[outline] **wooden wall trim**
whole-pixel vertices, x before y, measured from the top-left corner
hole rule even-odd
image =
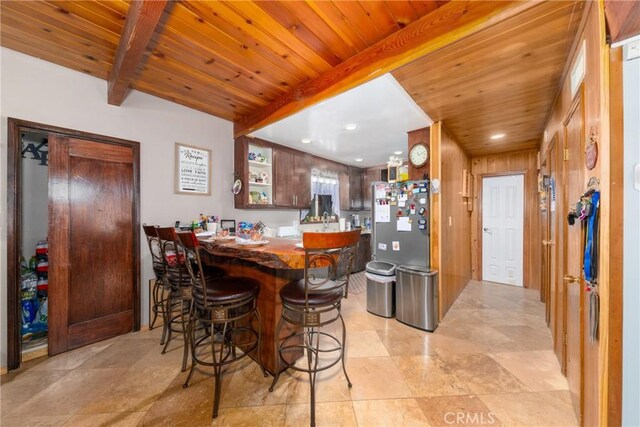
[[[610,242],[608,254],[609,264],[617,267],[610,269],[609,285],[608,324],[608,338],[604,357],[608,358],[603,374],[605,381],[603,385],[603,394],[608,395],[608,399],[602,399],[601,413],[606,415],[606,424],[613,426],[622,425],[622,351],[623,295],[623,239],[612,238]],[[610,120],[611,165],[622,165],[624,152],[623,99],[622,46],[610,51],[609,71],[610,117],[616,117],[620,120]],[[623,236],[624,232],[623,214],[624,210],[624,169],[621,167],[611,168],[610,205],[610,236]]]
[[[21,159],[22,151],[20,133],[20,121],[9,117],[8,124],[7,192],[8,203],[7,214],[7,350],[7,369],[11,370],[19,368],[21,361],[21,344],[20,323],[21,313],[19,296],[20,292],[20,263],[19,259],[21,252],[21,221],[19,220],[21,211],[21,199],[19,195],[21,190]]]
[[[432,193],[430,199],[431,206],[429,219],[430,221],[430,264],[432,269],[440,271],[441,247],[441,195]],[[429,173],[432,180],[441,178],[441,142],[442,122],[432,123],[430,130],[430,156],[431,156]],[[441,321],[444,312],[443,307],[443,298],[439,298],[439,315]],[[438,283],[439,291],[439,295],[443,295],[443,281],[439,279]]]

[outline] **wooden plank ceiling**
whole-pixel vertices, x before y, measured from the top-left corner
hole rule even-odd
[[[340,79],[352,79],[351,85],[373,78],[377,72],[391,70],[426,52],[433,52],[393,73],[408,92],[433,119],[441,121],[472,155],[537,146],[547,112],[557,91],[570,46],[580,20],[582,3],[575,1],[551,1],[546,3],[505,1],[416,1],[400,0],[378,1],[173,1],[129,8],[130,0],[103,1],[0,1],[0,45],[109,81],[109,103],[120,105],[130,87],[234,122],[237,134],[278,119],[348,88]],[[493,130],[508,133],[504,140],[489,143],[486,138]],[[354,69],[364,75],[353,79]]]
[[[551,1],[537,6],[519,15],[473,35],[401,68],[392,73],[409,94],[434,121],[442,120],[445,126],[469,154],[473,156],[532,148],[539,146],[546,119],[559,88],[565,65],[581,20],[584,3],[575,1]],[[503,139],[491,140],[490,135],[500,133],[507,134]]]
[[[230,120],[235,120],[265,106],[293,88],[316,77],[423,16],[435,10],[447,1],[392,1],[185,1],[169,2],[136,71],[128,81],[132,88]],[[120,40],[130,1],[1,1],[1,42],[3,46],[105,79],[109,77]]]

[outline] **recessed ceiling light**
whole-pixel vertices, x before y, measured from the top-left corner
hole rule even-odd
[[[311,139],[305,138],[301,139],[300,142],[304,144],[308,144],[312,142]]]
[[[352,131],[358,128],[358,125],[355,123],[348,123],[350,124],[346,124],[344,127],[345,130]]]
[[[394,151],[395,156],[396,155],[399,155],[403,153],[402,151]]]
[[[491,139],[495,140],[496,139],[500,139],[504,137],[505,137],[506,134],[502,133],[498,133],[498,134],[491,135],[490,138]]]
[[[355,158],[354,160],[357,162],[362,162],[363,160],[363,158]]]

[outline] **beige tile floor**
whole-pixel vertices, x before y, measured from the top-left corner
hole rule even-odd
[[[348,333],[346,364],[353,386],[350,390],[339,366],[321,373],[317,389],[317,424],[328,426],[425,426],[477,425],[568,426],[577,425],[567,385],[552,350],[551,338],[544,321],[544,306],[538,300],[537,292],[514,287],[472,281],[468,284],[435,333],[431,334],[366,313],[366,294],[352,295],[343,304]],[[248,360],[230,366],[224,374],[220,415],[211,423],[213,380],[205,371],[196,372],[189,389],[181,387],[187,373],[180,373],[181,352],[178,341],[166,355],[160,354],[158,329],[120,337],[50,358],[42,358],[29,362],[19,370],[3,376],[0,390],[2,426],[157,426],[305,426],[309,421],[308,383],[304,374],[292,373],[283,374],[273,394],[268,392],[271,378],[262,377],[256,364]]]

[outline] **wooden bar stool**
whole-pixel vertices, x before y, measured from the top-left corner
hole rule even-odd
[[[190,371],[183,387],[188,387],[196,364],[213,367],[215,385],[212,417],[217,418],[221,392],[221,373],[224,366],[239,360],[257,349],[256,358],[264,376],[267,376],[260,358],[260,346],[262,325],[257,303],[260,286],[256,280],[248,277],[224,277],[212,278],[205,276],[197,238],[193,232],[177,232],[178,237],[185,252],[185,258],[195,261],[186,263],[192,282],[192,301],[190,315],[189,330],[192,362]],[[212,360],[208,361],[200,359],[198,349],[205,346],[210,347]],[[202,324],[208,331],[201,338],[196,336],[196,324]],[[257,330],[252,328],[251,319],[256,318],[258,325]]]
[[[330,233],[303,233],[303,244],[305,251],[305,262],[304,279],[287,284],[279,291],[282,304],[282,314],[276,329],[275,337],[278,350],[278,367],[269,391],[273,391],[282,370],[281,366],[308,373],[310,384],[310,414],[311,426],[315,426],[315,389],[317,373],[330,368],[341,361],[349,388],[352,385],[347,374],[344,359],[344,350],[346,342],[346,328],[341,312],[341,303],[346,291],[353,266],[361,230]],[[342,335],[341,339],[322,328],[337,321],[342,323]],[[301,332],[295,332],[281,340],[279,336],[285,322],[296,327]],[[286,357],[287,353],[291,355],[299,354],[303,349],[307,360],[306,365],[295,364],[295,356]]]

